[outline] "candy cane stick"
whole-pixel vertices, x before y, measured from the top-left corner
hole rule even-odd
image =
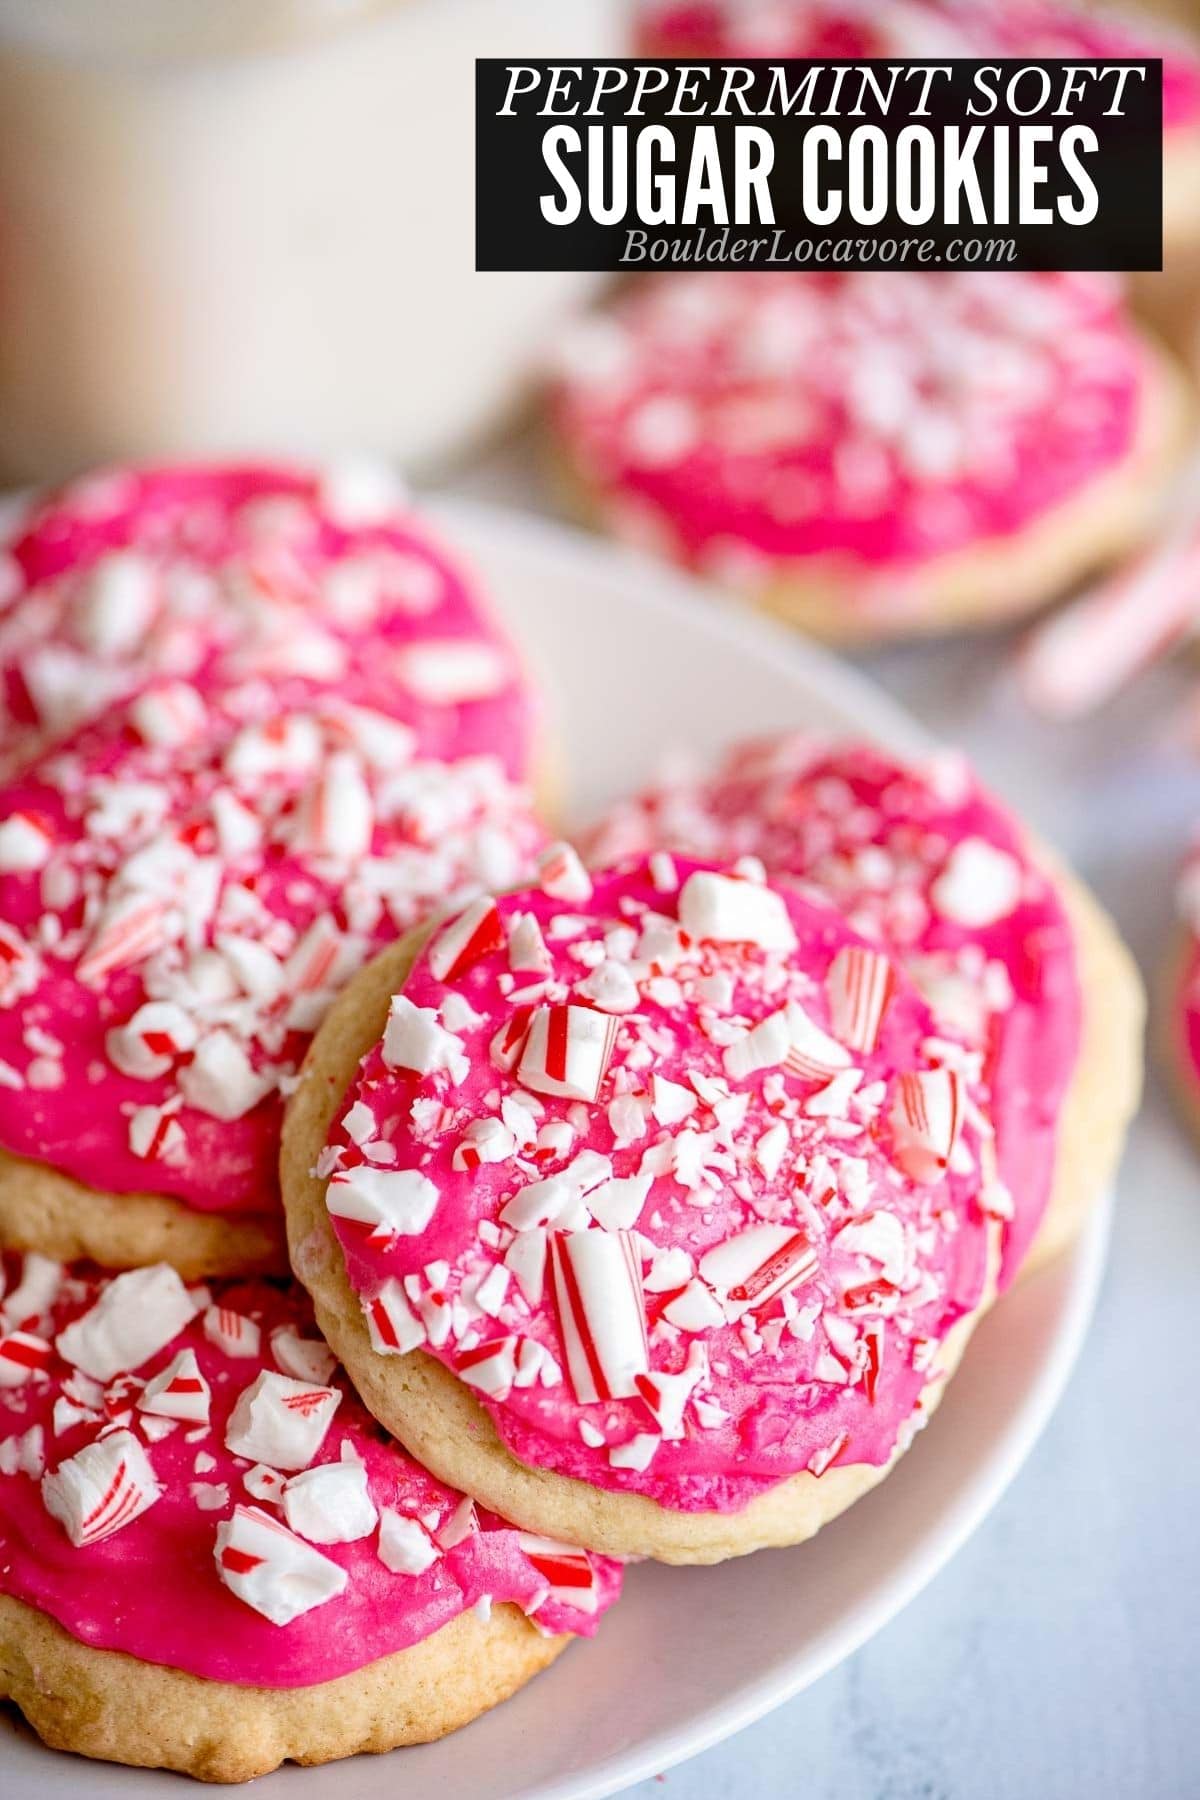
[[[1169,513],[1174,523],[1159,546],[1140,556],[1039,627],[1028,640],[1021,657],[1021,683],[1031,706],[1053,717],[1078,718],[1106,702],[1134,674],[1181,641],[1200,621],[1200,465],[1197,461],[1178,488]]]

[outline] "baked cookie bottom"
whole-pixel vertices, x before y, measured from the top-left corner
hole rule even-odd
[[[9,1698],[48,1746],[105,1761],[178,1771],[211,1782],[238,1783],[269,1772],[286,1760],[317,1765],[364,1752],[377,1753],[442,1737],[510,1696],[561,1653],[570,1638],[542,1636],[514,1605],[496,1606],[486,1622],[465,1612],[422,1642],[327,1682],[288,1689],[267,1689],[220,1682],[78,1642],[50,1617],[12,1597],[0,1595],[0,1699]]]
[[[507,1450],[485,1410],[451,1371],[422,1351],[383,1357],[374,1351],[324,1203],[325,1183],[311,1172],[361,1057],[382,1034],[392,994],[401,988],[424,939],[416,932],[389,949],[358,975],[332,1009],[312,1046],[285,1119],[281,1171],[292,1265],[314,1300],[317,1319],[365,1404],[381,1423],[440,1478],[475,1494],[484,1504],[523,1527],[614,1555],[643,1555],[674,1563],[711,1563],[761,1548],[802,1542],[884,1478],[900,1452],[885,1465],[834,1465],[818,1478],[805,1471],[775,1485],[736,1513],[673,1511],[644,1496],[603,1490],[576,1479],[524,1465]],[[1077,940],[1085,1002],[1083,1043],[1063,1115],[1051,1202],[1029,1259],[1039,1265],[1070,1239],[1111,1176],[1140,1086],[1141,991],[1127,955],[1099,907],[1072,877],[1061,877]],[[922,1399],[926,1416],[934,1410],[985,1306],[960,1321],[944,1342]]]
[[[56,1169],[0,1150],[0,1247],[38,1252],[64,1262],[86,1259],[115,1270],[168,1261],[185,1280],[256,1274],[288,1274],[282,1214],[232,1214],[199,1211],[172,1197],[147,1193],[112,1193],[95,1189]]]
[[[808,557],[780,565],[737,596],[824,641],[854,644],[996,626],[1043,608],[1078,582],[1133,549],[1149,529],[1165,483],[1183,459],[1194,417],[1189,386],[1173,359],[1146,339],[1147,382],[1137,440],[1122,462],[1016,532],[983,540],[966,549],[934,557],[899,576],[885,599],[872,600],[863,587],[888,578],[873,568],[836,555]],[[567,452],[557,476],[571,510],[594,527],[606,529],[606,501]]]

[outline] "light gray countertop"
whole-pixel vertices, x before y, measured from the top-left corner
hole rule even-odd
[[[1183,1800],[1200,1795],[1200,1710],[1194,1697],[1200,1596],[1200,1443],[1195,1396],[1197,1284],[1200,1273],[1200,1158],[1173,1112],[1152,1055],[1146,1102],[1125,1156],[1109,1267],[1090,1341],[1058,1411],[1020,1476],[982,1528],[930,1588],[868,1646],[806,1693],[723,1745],[631,1791],[640,1800],[783,1800]],[[1152,985],[1170,941],[1173,879],[1180,852],[1200,822],[1200,757],[1169,741],[1168,727],[1200,673],[1185,662],[1151,672],[1092,722],[1054,727],[1030,716],[1011,679],[1011,636],[900,648],[859,658],[862,666],[937,732],[968,749],[984,777],[1075,863],[1116,917]],[[505,455],[456,487],[536,508],[541,492],[520,459]]]

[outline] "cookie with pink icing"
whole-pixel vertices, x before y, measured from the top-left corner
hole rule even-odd
[[[190,1274],[238,1271],[280,1258],[276,1165],[281,1099],[331,995],[373,951],[435,909],[525,874],[540,838],[529,804],[532,704],[514,652],[487,614],[474,586],[376,472],[344,470],[321,479],[287,469],[239,468],[112,473],[35,504],[9,545],[10,596],[0,615],[8,771],[0,791],[0,1221],[8,1241],[116,1264],[167,1257]]]
[[[550,415],[571,488],[605,526],[828,636],[862,637],[979,623],[1039,605],[1140,537],[1165,475],[1183,451],[1187,410],[1180,378],[1130,320],[1112,279],[1093,275],[905,270],[873,273],[691,272],[647,277],[609,309],[572,327],[560,344],[549,394]]]
[[[104,1277],[83,1264],[68,1269],[36,1255],[5,1259],[9,1288],[0,1303],[0,1642],[8,1694],[50,1740],[83,1753],[184,1769],[211,1779],[244,1779],[291,1757],[310,1762],[440,1735],[523,1683],[577,1635],[591,1635],[621,1586],[616,1564],[516,1530],[433,1477],[380,1431],[345,1383],[301,1293],[259,1281],[191,1289],[165,1264]],[[431,1698],[429,1682],[453,1669],[449,1692]],[[146,1714],[157,1697],[166,1703],[149,1735]]]
[[[1005,808],[983,789],[961,756],[945,752],[911,763],[864,743],[828,745],[800,734],[734,745],[710,772],[682,773],[611,809],[586,844],[597,862],[663,848],[728,859],[754,854],[774,875],[810,883],[832,897],[858,931],[896,951],[932,1009],[939,1030],[979,1055],[996,1137],[997,1178],[1007,1201],[1000,1286],[1007,1286],[1036,1244],[1039,1260],[1071,1235],[1103,1184],[1091,1172],[1081,1184],[1072,1150],[1076,1131],[1064,1108],[1090,1110],[1094,1064],[1119,1057],[1123,1069],[1136,1053],[1137,1007],[1132,977],[1090,899],[1040,852]],[[1120,1135],[1128,1105],[1122,1103],[1104,1136]],[[1088,1134],[1095,1146],[1102,1122],[1093,1118]]]
[[[316,1041],[285,1123],[284,1187],[293,1262],[367,1404],[422,1458],[532,1529],[565,1531],[595,1548],[701,1562],[805,1536],[884,1475],[925,1419],[993,1287],[1004,1202],[994,1178],[979,1055],[946,1038],[903,969],[821,897],[763,881],[761,865],[709,866],[660,854],[591,876],[565,847],[547,854],[538,887],[479,902],[427,938],[386,952],[335,1009]]]
[[[1101,62],[1160,57],[1163,65],[1164,235],[1168,251],[1196,241],[1200,214],[1200,49],[1192,37],[1160,20],[1081,6],[1074,0],[895,0],[883,7],[871,0],[641,0],[636,19],[636,41],[640,54],[681,58],[798,57],[845,61],[873,57],[1029,57]]]

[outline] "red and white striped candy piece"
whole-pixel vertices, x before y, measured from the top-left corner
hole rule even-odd
[[[167,905],[159,896],[135,891],[117,896],[104,908],[77,968],[77,978],[85,986],[97,985],[115,970],[142,962],[162,946],[166,939]]]
[[[347,1571],[257,1507],[236,1506],[232,1517],[217,1527],[214,1556],[219,1575],[231,1593],[279,1627],[342,1593],[349,1579]]]
[[[569,1005],[538,1006],[530,1019],[528,1033],[517,1066],[518,1080],[535,1092],[592,1102],[597,1100],[615,1043],[619,1025],[616,1017],[589,1008]]]
[[[496,903],[490,896],[481,896],[443,927],[432,940],[427,951],[427,959],[432,973],[439,981],[450,982],[457,980],[469,967],[484,957],[504,948],[505,934]]]
[[[646,1406],[656,1424],[663,1439],[678,1442],[684,1435],[683,1416],[688,1399],[698,1385],[707,1378],[709,1371],[708,1358],[703,1344],[695,1340],[690,1347],[684,1368],[676,1373],[654,1372],[636,1377],[638,1395]]]
[[[232,1454],[281,1469],[298,1470],[314,1461],[342,1395],[335,1389],[303,1383],[270,1371],[262,1371],[253,1383],[242,1392],[230,1416],[224,1442]]]
[[[204,1314],[203,1327],[206,1338],[230,1358],[254,1358],[260,1354],[261,1330],[257,1322],[246,1315],[221,1305],[210,1305]]]
[[[870,1053],[876,1048],[883,1020],[894,986],[894,971],[890,959],[883,953],[862,945],[846,945],[833,958],[826,980],[833,1033],[841,1043],[856,1051]]]
[[[585,903],[592,898],[593,885],[590,875],[574,848],[568,843],[559,841],[549,846],[539,855],[537,864],[539,884],[543,892],[552,898],[575,904]]]
[[[914,1180],[924,1185],[932,1185],[944,1176],[962,1128],[964,1111],[963,1082],[957,1071],[942,1068],[926,1071],[908,1072],[900,1076],[889,1113],[895,1157],[899,1167]]]
[[[517,1339],[510,1334],[501,1337],[487,1340],[460,1355],[455,1366],[455,1371],[461,1380],[496,1399],[506,1398],[513,1386],[516,1370]]]
[[[0,1389],[21,1386],[35,1376],[47,1373],[54,1354],[54,1346],[45,1339],[31,1332],[19,1329],[0,1337]]]
[[[47,1509],[62,1525],[69,1539],[77,1548],[100,1542],[129,1524],[158,1500],[163,1493],[143,1448],[132,1432],[120,1429],[88,1445],[43,1477],[40,1490]]]
[[[170,1001],[152,1001],[140,1006],[125,1025],[109,1030],[105,1040],[108,1057],[119,1071],[133,1079],[152,1080],[168,1072],[177,1060],[194,1048],[198,1035],[195,1020],[180,1006]]]
[[[508,1021],[493,1035],[488,1049],[492,1064],[506,1073],[515,1069],[524,1051],[534,1010],[532,1006],[523,1006],[515,1009]]]
[[[330,1179],[326,1191],[326,1206],[331,1216],[370,1225],[372,1239],[381,1241],[397,1237],[418,1235],[425,1230],[433,1216],[439,1198],[438,1189],[430,1179],[419,1171],[377,1168],[364,1164],[349,1169],[336,1171]]]
[[[373,1348],[378,1354],[405,1354],[419,1347],[426,1339],[425,1325],[412,1311],[400,1281],[389,1277],[374,1298],[363,1302],[363,1310]]]
[[[56,1347],[63,1358],[95,1379],[107,1382],[119,1374],[132,1372],[163,1348],[186,1327],[196,1312],[196,1303],[173,1268],[162,1264],[126,1272],[107,1284],[94,1306],[57,1334]]]
[[[493,1116],[471,1122],[467,1127],[452,1156],[452,1167],[457,1170],[469,1170],[483,1165],[506,1161],[514,1155],[517,1147],[513,1133],[502,1120]]]
[[[637,1393],[637,1376],[649,1373],[649,1355],[639,1256],[630,1231],[609,1232],[598,1230],[551,1234],[549,1244],[556,1302],[569,1375],[577,1398],[582,1403],[632,1397]]]
[[[331,755],[309,790],[299,811],[296,841],[299,847],[318,857],[329,857],[346,862],[356,861],[369,854],[374,827],[374,802],[357,756],[350,752],[339,751]]]
[[[554,1539],[519,1532],[518,1544],[536,1571],[548,1584],[549,1592],[546,1598],[588,1615],[594,1615],[598,1608],[599,1598],[594,1568],[586,1552]]]
[[[54,837],[50,823],[43,815],[27,811],[13,811],[0,825],[0,874],[27,873],[39,870],[45,865],[53,849]]]
[[[684,884],[679,897],[679,923],[690,938],[697,941],[753,944],[762,949],[787,951],[795,947],[796,937],[784,901],[777,892],[757,882],[706,871],[695,871]]]
[[[185,1349],[179,1353],[167,1367],[149,1381],[137,1400],[137,1409],[157,1417],[181,1420],[197,1424],[208,1424],[210,1415],[211,1389],[200,1369],[193,1350]]]
[[[759,1309],[781,1293],[814,1278],[819,1264],[814,1246],[804,1230],[794,1226],[762,1224],[744,1230],[706,1252],[698,1264],[700,1276],[724,1297],[727,1316],[734,1320],[746,1312]]]
[[[11,1006],[34,989],[40,978],[40,962],[35,952],[13,928],[0,919],[0,1006]]]
[[[783,1067],[801,1078],[825,1081],[851,1065],[851,1058],[847,1050],[813,1021],[798,1003],[791,1001],[785,1009],[790,1043]]]

